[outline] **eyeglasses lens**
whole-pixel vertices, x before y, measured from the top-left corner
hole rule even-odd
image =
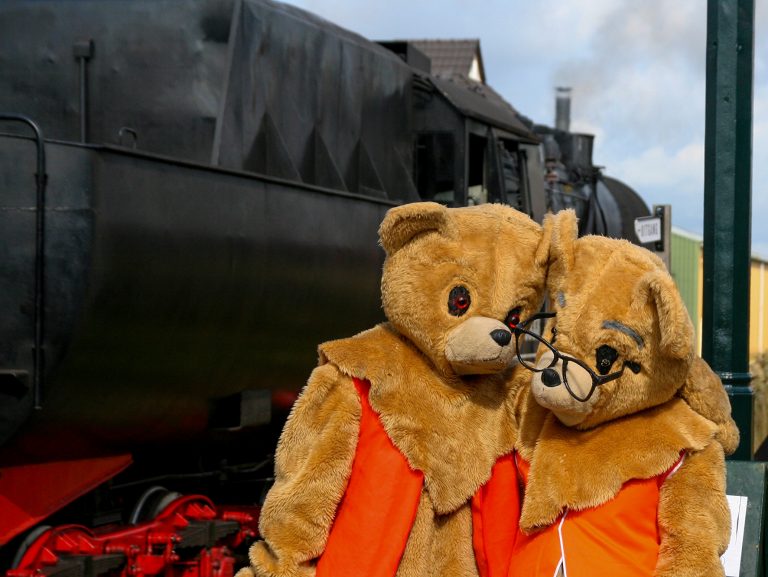
[[[570,394],[576,399],[580,401],[586,401],[591,395],[592,391],[595,386],[592,375],[589,371],[576,362],[566,361],[565,382],[566,386]]]
[[[527,368],[532,370],[536,369],[536,354],[541,343],[538,337],[534,334],[522,331],[517,333],[517,350],[520,362]]]

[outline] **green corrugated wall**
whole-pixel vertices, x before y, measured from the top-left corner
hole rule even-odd
[[[673,231],[671,249],[671,272],[687,308],[694,325],[698,342],[699,322],[699,276],[701,241],[697,239],[682,235]]]

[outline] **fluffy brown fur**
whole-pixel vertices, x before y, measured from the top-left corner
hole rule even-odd
[[[597,506],[613,498],[628,479],[646,479],[662,474],[676,463],[682,446],[698,452],[709,445],[714,434],[714,425],[694,412],[678,398],[662,405],[576,433],[557,419],[554,413],[538,405],[532,395],[526,395],[522,409],[521,432],[518,447],[520,454],[532,464],[519,526],[527,532],[554,522],[564,509],[581,510]]]
[[[732,455],[738,446],[740,438],[738,427],[732,417],[730,402],[721,380],[701,357],[696,356],[693,359],[683,387],[677,393],[695,411],[713,422],[717,425],[716,438],[723,448],[725,455]]]
[[[528,533],[551,523],[566,509],[580,510],[599,506],[613,498],[628,480],[652,478],[670,469],[684,450],[687,455],[681,467],[662,485],[658,514],[662,542],[655,576],[723,576],[719,557],[728,543],[730,519],[725,494],[725,468],[723,450],[715,435],[728,448],[733,442],[733,432],[729,427],[730,414],[719,401],[706,402],[702,391],[713,384],[700,362],[694,360],[691,323],[671,278],[655,255],[625,241],[598,237],[576,238],[575,215],[570,211],[556,215],[552,235],[549,286],[557,316],[545,336],[555,336],[554,346],[562,353],[584,361],[598,374],[599,348],[609,346],[619,355],[604,372],[624,371],[617,379],[599,386],[585,403],[575,400],[556,379],[544,382],[541,372],[535,373],[530,388],[521,388],[517,410],[521,422],[517,449],[531,464],[520,521],[521,528]],[[568,369],[569,385],[585,397],[593,381]],[[698,413],[675,395],[689,396],[696,410],[720,418],[721,428]],[[547,367],[549,353],[542,349],[538,366]],[[552,368],[562,381],[564,367],[559,360]],[[637,374],[625,366],[626,362],[639,364]]]
[[[389,322],[351,338],[321,345],[319,363],[291,414],[278,445],[275,482],[262,511],[260,526],[263,539],[250,550],[251,567],[241,570],[238,577],[314,575],[314,562],[323,550],[350,473],[358,436],[360,403],[352,383],[353,376],[371,381],[369,398],[389,437],[414,469],[424,472],[424,485],[416,517],[397,573],[398,577],[434,576],[475,577],[478,573],[473,555],[470,498],[489,477],[497,457],[512,450],[515,429],[511,413],[514,338],[506,346],[489,337],[492,330],[509,330],[503,322],[512,310],[524,318],[538,311],[543,297],[549,238],[541,227],[514,209],[499,205],[452,209],[433,203],[414,203],[390,210],[380,229],[381,242],[387,254],[382,279],[382,301]],[[467,290],[472,301],[462,315],[451,314],[448,305],[451,291],[459,285]]]

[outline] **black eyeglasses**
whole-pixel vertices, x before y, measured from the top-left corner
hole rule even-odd
[[[626,363],[622,365],[621,370],[605,375],[600,375],[594,372],[585,362],[561,353],[548,341],[540,335],[530,331],[526,328],[536,321],[555,317],[556,313],[550,312],[536,314],[519,325],[510,327],[515,336],[518,360],[524,367],[533,372],[542,372],[555,366],[558,360],[562,361],[562,379],[568,393],[575,399],[583,403],[590,399],[597,387],[617,379],[623,374]],[[530,349],[533,342],[535,351],[542,343],[553,355],[552,361],[546,366],[540,367],[525,358],[523,351]],[[569,364],[572,376],[579,380],[579,372],[582,377],[591,379],[592,385],[586,396],[581,396],[571,388],[568,382]]]

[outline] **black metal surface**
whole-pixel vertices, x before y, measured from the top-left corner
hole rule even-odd
[[[47,209],[46,267],[48,373],[42,411],[33,415],[24,433],[39,455],[65,450],[93,452],[97,447],[122,447],[202,433],[206,427],[211,400],[255,388],[300,388],[316,360],[316,345],[323,340],[355,333],[380,321],[378,274],[383,256],[377,245],[376,230],[389,202],[191,165],[116,149],[48,143],[50,180]],[[33,291],[32,256],[19,248],[34,244],[26,202],[20,193],[18,199],[4,198],[0,213],[0,246],[14,247],[10,260],[0,262],[0,280],[9,322],[2,325],[0,366],[14,365],[23,370],[30,364],[31,311],[23,309]],[[25,138],[0,137],[0,146],[11,153],[0,158],[0,181],[15,184],[17,166],[25,166],[34,149]],[[3,399],[0,409],[5,437],[31,414],[31,404],[28,396]],[[40,442],[56,430],[55,442]]]
[[[86,566],[85,577],[97,577],[101,575],[107,574],[123,565],[126,560],[124,555],[119,553],[111,554],[98,555],[87,558],[91,561]]]
[[[68,2],[10,0],[0,3],[0,67],[2,78],[0,93],[0,110],[25,114],[39,123],[48,138],[78,142],[81,137],[80,68],[72,47],[85,40],[93,40],[93,57],[88,60],[88,141],[98,143],[116,143],[119,128],[126,126],[137,131],[144,150],[209,163],[216,121],[220,108],[227,55],[227,40],[233,5],[230,1],[183,2],[167,0],[134,2],[81,0]]]
[[[182,541],[177,545],[177,549],[184,550],[182,549],[192,548],[196,549],[202,547],[211,546],[210,537],[210,528],[208,522],[192,522],[186,527],[178,532]]]
[[[703,271],[702,356],[720,377],[730,396],[734,417],[740,430],[740,443],[733,455],[734,459],[751,460],[754,453],[753,425],[755,393],[751,386],[750,359],[750,300],[752,176],[752,120],[755,31],[755,0],[708,0],[707,5],[707,67],[705,153]]]
[[[121,450],[149,452],[164,442],[194,442],[214,424],[227,428],[261,421],[255,390],[299,389],[316,363],[316,344],[328,339],[349,336],[382,320],[378,282],[383,253],[377,245],[377,227],[389,206],[428,197],[451,205],[467,205],[471,195],[510,204],[540,219],[547,207],[535,132],[491,88],[462,80],[438,81],[412,66],[390,50],[296,8],[264,0],[68,0],[10,0],[0,3],[0,110],[34,119],[46,136],[47,168],[37,168],[38,202],[34,204],[34,146],[22,133],[0,134],[0,371],[0,466],[10,458],[38,460]],[[601,217],[605,230],[625,230],[615,220],[622,201],[599,187],[577,198],[593,216],[603,198],[607,207]],[[598,173],[590,159],[572,163],[568,182],[587,190]],[[46,171],[51,174],[43,203],[38,199]],[[231,399],[251,399],[253,406],[230,407]],[[38,384],[28,390],[25,374]]]
[[[315,346],[322,340],[352,334],[381,320],[377,283],[382,256],[375,233],[391,199],[417,199],[412,179],[411,68],[386,49],[298,9],[265,1],[150,2],[10,1],[0,5],[0,69],[6,81],[0,87],[0,108],[32,115],[52,139],[113,144],[130,134],[134,148],[192,162],[199,166],[112,150],[49,143],[52,174],[49,205],[42,211],[31,207],[33,158],[26,138],[0,137],[0,221],[0,301],[6,320],[0,329],[0,363],[5,391],[0,408],[0,445],[30,418],[42,392],[45,406],[18,435],[39,459],[67,447],[76,453],[183,437],[204,431],[214,400],[258,388],[300,388],[316,360]],[[318,188],[202,168],[209,163],[324,187]],[[50,382],[27,394],[21,377],[28,372],[37,383],[45,348]],[[46,258],[34,258],[34,217],[48,221],[37,229]],[[52,320],[41,347],[43,312]],[[41,441],[54,432],[55,444]],[[41,284],[43,265],[49,284]],[[353,194],[331,194],[328,188]]]
[[[404,200],[418,200],[412,177],[412,108],[410,100],[412,69],[391,52],[350,32],[289,6],[269,3],[244,1],[234,12],[225,95],[213,152],[213,164],[268,174],[336,189]]]
[[[418,199],[412,179],[412,109],[410,99],[412,69],[387,49],[299,9],[265,0],[147,1],[103,1],[11,0],[0,5],[0,67],[8,84],[0,93],[0,110],[20,111],[36,119],[50,138],[116,145],[127,128],[132,130],[142,150],[202,163],[261,173],[309,184],[403,200]]]
[[[51,567],[47,567],[40,572],[46,577],[91,577],[86,574],[85,560],[83,558],[74,557],[61,560]]]
[[[57,562],[54,566],[46,568],[41,571],[41,575],[48,577],[96,577],[107,574],[123,566],[126,561],[125,555],[119,553],[117,554],[93,555],[94,556],[82,555],[70,555],[63,558]]]
[[[79,70],[80,88],[79,92],[80,114],[80,141],[83,143],[87,142],[88,136],[88,121],[89,117],[88,98],[89,89],[88,80],[88,62],[93,56],[94,48],[94,44],[92,39],[81,41],[76,41],[73,47],[73,54],[78,62]]]
[[[225,537],[237,532],[240,528],[240,524],[235,521],[212,520],[214,521],[193,521],[185,528],[179,531],[181,540],[177,547],[182,553],[186,549],[192,549],[202,547],[211,547]]]
[[[640,196],[628,185],[604,174],[602,169],[594,164],[592,156],[593,148],[593,135],[581,134],[541,125],[534,125],[534,130],[541,138],[547,173],[547,209],[555,212],[567,208],[574,208],[579,219],[579,235],[595,234],[618,238],[624,238],[636,244],[641,244],[634,229],[635,218],[651,215],[650,210]],[[565,103],[558,101],[558,107],[563,108]],[[560,124],[566,125],[565,119],[560,118]],[[558,93],[559,100],[565,99]]]
[[[627,239],[635,243],[640,244],[635,231],[634,222],[635,218],[652,214],[644,201],[633,189],[626,184],[616,179],[603,175],[598,182],[598,196],[602,208],[605,213],[608,224],[607,236]],[[647,243],[646,248],[653,250],[653,243]],[[602,195],[603,187],[607,188],[608,194]]]
[[[464,115],[508,131],[520,138],[522,142],[538,143],[538,139],[519,118],[515,110],[488,86],[462,77],[455,77],[450,80],[439,78],[432,79],[435,85],[447,99],[454,106]]]
[[[34,408],[41,408],[41,393],[45,361],[43,343],[45,320],[44,311],[45,277],[44,272],[45,220],[46,184],[47,180],[44,137],[41,130],[35,122],[23,115],[0,114],[0,121],[23,124],[31,128],[35,136],[36,158],[36,171],[34,175],[36,184],[35,205],[35,228],[34,285],[33,324],[34,328],[32,354],[32,400]],[[4,374],[10,386],[24,386],[20,376],[27,372],[10,369]],[[21,388],[11,389],[4,385],[3,391],[18,399],[26,392]],[[4,437],[0,421],[0,440]]]

